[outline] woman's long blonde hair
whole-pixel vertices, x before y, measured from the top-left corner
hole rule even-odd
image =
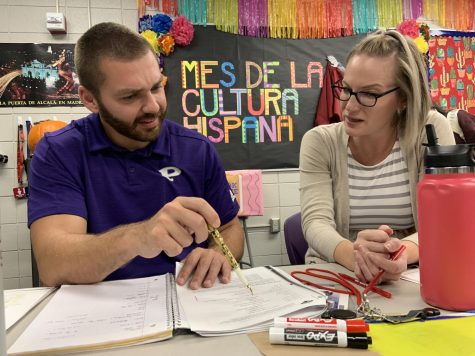
[[[425,63],[416,45],[411,39],[406,37],[398,32],[393,30],[383,31],[380,30],[367,36],[352,49],[347,58],[347,63],[353,56],[363,54],[376,57],[383,57],[394,56],[396,63],[395,84],[400,88],[398,92],[402,100],[406,102],[406,108],[398,113],[397,122],[398,135],[402,143],[409,145],[415,145],[419,136],[423,131],[432,102],[428,88],[427,71]]]

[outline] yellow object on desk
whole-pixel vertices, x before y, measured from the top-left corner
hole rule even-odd
[[[473,331],[475,327],[475,317],[459,317],[457,318],[452,318],[404,323],[395,325],[380,323],[370,325],[370,332],[373,342],[371,350],[379,353],[385,356],[398,355],[429,355],[433,356],[442,355],[475,355],[474,343],[475,339]]]
[[[229,249],[219,231],[215,228],[208,224],[208,230],[210,234],[213,238],[215,242],[220,248],[224,255],[226,257],[232,268],[238,276],[241,281],[248,290],[253,294],[252,289],[248,281],[241,271],[239,264],[236,260],[232,253]]]

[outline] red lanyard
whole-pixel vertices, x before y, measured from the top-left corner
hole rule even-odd
[[[17,176],[19,188],[23,186],[23,184],[24,162],[24,135],[23,126],[20,122],[18,125],[18,133],[17,154]]]
[[[343,273],[337,273],[329,270],[313,268],[308,268],[304,271],[295,271],[291,272],[291,276],[303,283],[320,289],[343,294],[354,295],[358,306],[362,303],[362,298],[361,293],[352,283],[356,284],[363,287],[367,287],[366,283],[360,281],[355,278]],[[320,279],[333,282],[343,287],[345,289],[340,289],[316,283],[309,280],[308,277]],[[391,298],[391,293],[374,286],[370,290],[387,298]]]

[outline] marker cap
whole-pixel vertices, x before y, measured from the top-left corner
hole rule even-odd
[[[347,334],[347,347],[351,348],[362,349],[368,349],[368,345],[372,344],[372,338],[365,333],[350,333],[352,334]]]
[[[368,323],[361,319],[355,319],[353,320],[346,320],[347,328],[347,332],[350,333],[356,333],[360,332],[365,333],[363,332],[369,331],[370,328]]]

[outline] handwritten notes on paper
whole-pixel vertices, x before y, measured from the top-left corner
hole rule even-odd
[[[212,288],[192,290],[185,286],[177,286],[172,274],[134,279],[103,282],[90,285],[64,285],[56,293],[10,348],[9,355],[54,355],[69,352],[92,350],[147,343],[172,338],[174,329],[188,328],[202,335],[225,335],[266,329],[272,322],[274,317],[307,310],[313,314],[324,309],[326,304],[326,296],[319,292],[292,279],[285,273],[263,267],[259,267],[243,271],[251,284],[255,295],[250,294],[237,277],[229,284],[217,284]]]
[[[64,285],[60,289],[9,350],[9,354],[13,354],[31,351],[47,351],[51,354],[62,351],[77,351],[94,348],[94,344],[100,348],[114,347],[145,341],[150,339],[159,340],[171,337],[173,326],[170,322],[167,299],[167,287],[168,279],[163,276],[138,279],[114,281],[91,285]]]

